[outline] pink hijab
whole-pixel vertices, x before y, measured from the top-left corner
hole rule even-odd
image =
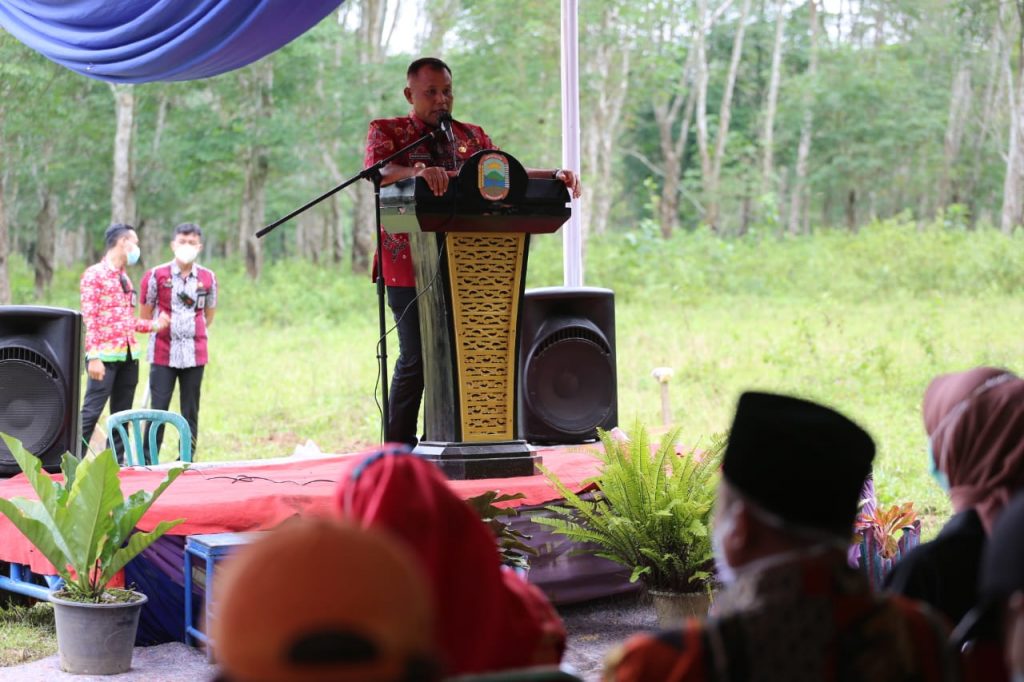
[[[963,372],[941,375],[932,381],[925,393],[923,407],[925,428],[931,440],[932,453],[937,467],[946,474],[950,485],[949,493],[954,509],[959,512],[973,507],[978,513],[986,530],[990,532],[994,520],[1013,494],[1024,487],[1024,381],[1006,370],[988,367],[981,367]]]

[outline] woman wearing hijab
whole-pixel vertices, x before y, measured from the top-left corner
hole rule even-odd
[[[543,665],[557,665],[564,650],[566,635],[560,618],[543,594],[514,573],[501,567],[495,537],[468,505],[452,492],[445,478],[434,465],[406,452],[385,452],[370,456],[342,478],[337,497],[342,517],[367,528],[384,528],[403,541],[416,557],[433,591],[436,641],[445,674],[451,676]]]
[[[933,476],[948,492],[955,513],[935,539],[914,549],[894,569],[887,579],[886,589],[930,603],[956,624],[976,602],[979,567],[987,538],[998,515],[1016,491],[1024,488],[1024,381],[1005,369],[982,367],[963,372],[942,375],[933,380],[926,391],[923,402],[924,423],[929,439],[929,455]]]

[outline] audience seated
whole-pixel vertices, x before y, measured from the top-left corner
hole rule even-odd
[[[939,376],[930,383],[923,400],[924,423],[929,439],[929,458],[933,474],[949,494],[955,514],[935,539],[914,549],[889,574],[886,585],[888,590],[930,603],[956,624],[977,600],[978,569],[987,535],[995,518],[1014,492],[1024,487],[1024,381],[1003,369],[981,367],[969,371]]]
[[[405,451],[373,455],[344,476],[338,490],[338,504],[343,518],[367,528],[383,529],[402,539],[415,556],[431,587],[436,613],[434,632],[445,675],[458,675],[558,663],[565,646],[565,631],[560,619],[542,592],[512,572],[501,567],[495,538],[473,510],[452,492],[448,482],[434,465]]]
[[[433,656],[432,617],[428,587],[407,550],[383,531],[369,531],[331,519],[296,519],[289,521],[226,560],[217,578],[215,609],[209,626],[221,672],[218,680],[234,682],[427,682],[441,679]]]
[[[907,599],[872,594],[865,576],[847,567],[845,551],[852,535],[860,491],[873,459],[874,443],[860,427],[831,409],[791,397],[748,392],[740,398],[725,455],[713,527],[713,544],[723,590],[716,598],[712,616],[705,621],[690,620],[674,630],[635,636],[610,656],[604,679],[620,682],[664,682],[718,680],[830,681],[835,680],[924,682],[958,679],[959,663],[946,646],[946,630],[939,616]]]
[[[979,602],[958,625],[953,636],[954,643],[963,648],[972,679],[996,682],[1000,680],[1024,680],[1024,493],[1019,493],[1005,508],[995,523],[980,564],[978,589]]]

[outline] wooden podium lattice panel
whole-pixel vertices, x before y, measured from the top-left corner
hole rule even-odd
[[[510,440],[514,437],[514,409],[516,316],[523,266],[525,235],[521,233],[463,233],[448,233],[447,252],[455,342],[462,438],[466,442]]]

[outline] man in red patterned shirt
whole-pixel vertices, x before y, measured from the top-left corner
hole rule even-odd
[[[399,350],[392,381],[386,439],[416,445],[418,415],[424,384],[424,378],[414,273],[408,235],[381,231],[383,250],[382,267],[389,305],[395,318],[398,332]],[[408,116],[370,121],[364,167],[374,164],[439,126],[439,116],[444,113],[451,114],[454,100],[451,69],[439,58],[420,58],[411,63],[407,70],[407,83],[403,94],[413,109]],[[385,186],[410,177],[422,177],[432,191],[439,196],[445,193],[450,178],[473,153],[496,147],[480,126],[452,120],[454,147],[442,136],[436,136],[381,168],[381,185]],[[576,198],[580,196],[581,186],[577,174],[568,169],[528,169],[529,178],[561,179]],[[378,277],[376,257],[373,278]]]
[[[137,263],[140,253],[137,234],[130,225],[113,224],[105,232],[106,254],[102,260],[85,271],[80,282],[81,308],[86,329],[85,341],[88,381],[81,414],[83,440],[87,447],[100,414],[109,399],[111,413],[131,408],[138,379],[138,343],[134,334],[161,330],[169,324],[170,318],[164,314],[154,320],[135,319],[137,295],[124,267]],[[119,461],[122,457],[123,447],[118,438],[116,443]]]

